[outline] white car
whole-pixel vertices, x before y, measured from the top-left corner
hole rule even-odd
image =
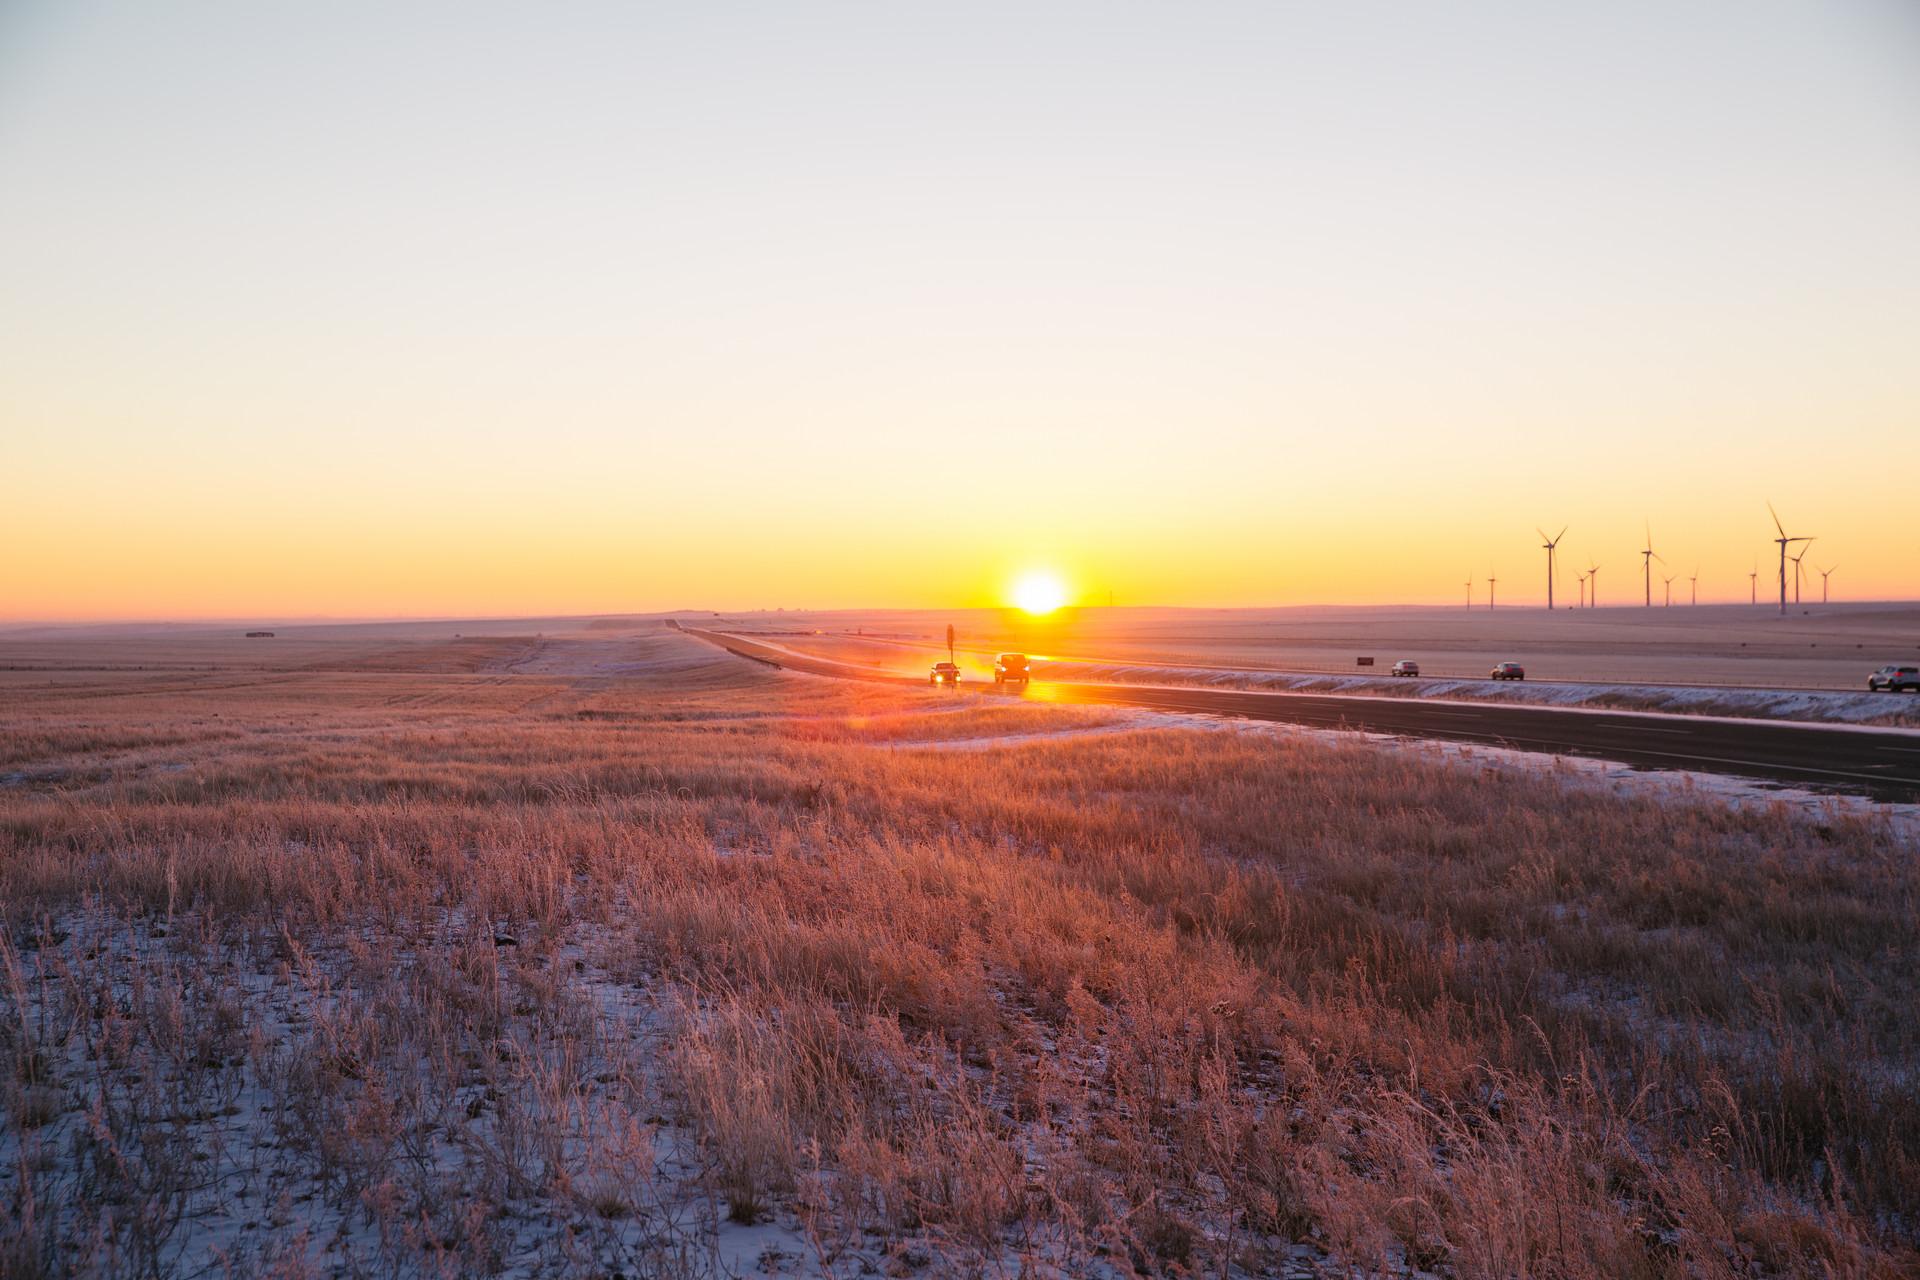
[[[1394,663],[1390,671],[1391,675],[1397,677],[1418,677],[1420,673],[1420,668],[1417,662],[1410,660],[1399,660]]]

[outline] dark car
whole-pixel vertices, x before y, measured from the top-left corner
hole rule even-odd
[[[1909,692],[1920,692],[1920,667],[1887,665],[1869,675],[1867,685],[1868,691]]]
[[[936,685],[944,684],[957,686],[960,681],[960,670],[956,663],[944,661],[934,665],[930,672],[930,683]]]
[[[1028,684],[1030,677],[1027,655],[1015,653],[1002,653],[996,660],[994,670],[994,679],[996,684],[1009,684],[1016,683],[1023,686]]]
[[[1494,666],[1490,673],[1490,679],[1497,681],[1504,680],[1512,680],[1519,681],[1525,679],[1525,672],[1521,664],[1509,661],[1500,663]]]
[[[1418,677],[1420,673],[1420,668],[1417,662],[1410,660],[1399,660],[1394,663],[1390,671],[1391,675],[1397,677]]]

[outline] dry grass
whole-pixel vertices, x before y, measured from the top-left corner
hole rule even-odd
[[[550,652],[542,675],[309,670],[256,679],[0,686],[0,1157],[0,1273],[310,1272],[703,1274],[755,1265],[828,1272],[1436,1273],[1459,1276],[1897,1275],[1920,1265],[1920,1027],[1910,995],[1920,949],[1920,873],[1885,829],[1578,793],[1547,777],[1487,776],[1358,744],[1345,750],[1269,733],[1115,732],[962,754],[889,745],[1100,724],[1110,716],[783,676],[651,635],[643,641],[700,679],[567,678]]]

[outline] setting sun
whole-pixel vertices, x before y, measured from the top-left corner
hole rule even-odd
[[[1014,603],[1022,610],[1033,615],[1043,615],[1053,612],[1066,603],[1067,593],[1065,586],[1057,575],[1044,571],[1033,571],[1024,575],[1014,584],[1012,595]]]

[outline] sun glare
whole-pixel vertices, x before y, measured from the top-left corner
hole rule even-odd
[[[1053,612],[1066,603],[1067,595],[1065,586],[1058,576],[1046,571],[1033,571],[1024,575],[1014,584],[1012,595],[1014,603],[1026,613],[1038,616]]]

